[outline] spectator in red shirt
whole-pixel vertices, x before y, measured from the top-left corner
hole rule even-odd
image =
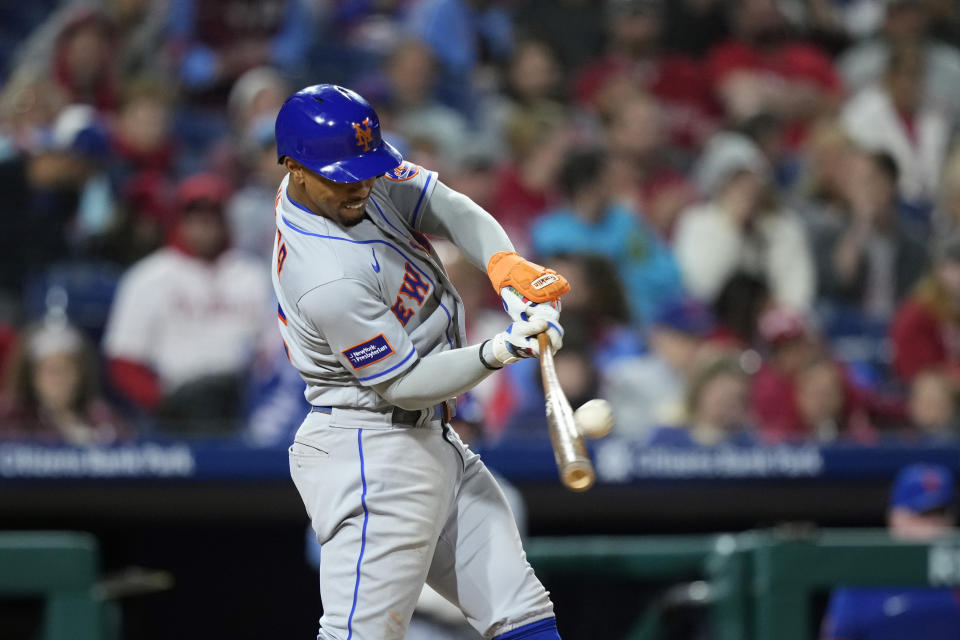
[[[217,176],[202,173],[185,179],[178,187],[176,196],[177,216],[170,245],[157,250],[130,268],[122,278],[111,309],[103,346],[113,387],[137,407],[159,417],[165,428],[196,433],[228,430],[237,427],[244,377],[261,347],[260,337],[270,315],[269,275],[260,261],[232,248],[224,212],[230,186]]]
[[[827,356],[812,329],[803,316],[783,308],[773,308],[764,313],[759,324],[761,338],[769,346],[769,358],[755,376],[752,391],[752,406],[763,439],[769,442],[814,439],[820,441],[831,441],[842,435],[861,441],[869,441],[874,437],[863,400],[847,379],[843,368]]]
[[[732,5],[734,38],[712,48],[706,59],[707,81],[729,124],[739,124],[751,116],[764,111],[779,115],[787,125],[787,141],[794,148],[803,141],[807,125],[819,117],[833,111],[841,97],[841,83],[831,59],[818,48],[790,37],[787,21],[773,0],[740,0]]]
[[[583,105],[604,112],[618,86],[625,84],[653,95],[665,105],[663,125],[666,138],[673,144],[690,149],[697,147],[714,129],[713,118],[710,113],[710,100],[699,65],[689,56],[665,53],[661,45],[664,0],[612,0],[607,3],[608,50],[602,58],[582,68],[575,78],[573,88],[576,99]]]
[[[950,378],[954,388],[960,389],[960,235],[955,234],[946,239],[937,252],[937,259],[932,269],[918,284],[911,295],[898,309],[891,331],[893,347],[893,362],[895,371],[902,380],[909,381],[921,372],[930,369],[940,370]]]

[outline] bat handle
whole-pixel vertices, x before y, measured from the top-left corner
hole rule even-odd
[[[539,351],[542,358],[549,348],[552,356],[552,348],[550,345],[549,337],[547,336],[546,331],[537,335],[537,338],[539,347]]]

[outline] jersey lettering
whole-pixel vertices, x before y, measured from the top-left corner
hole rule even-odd
[[[358,147],[362,147],[365,152],[370,150],[370,147],[373,142],[372,132],[369,118],[365,118],[362,123],[354,123],[352,125],[355,130],[356,143]]]
[[[406,326],[415,311],[404,306],[401,299],[398,295],[395,302],[391,309],[403,326]]]
[[[418,272],[414,270],[411,264],[407,261],[405,268],[404,280],[399,293],[405,295],[416,302],[421,307],[429,290],[429,284],[424,281]]]
[[[277,271],[278,275],[281,273],[287,256],[287,249],[284,242],[280,244],[277,255]]]

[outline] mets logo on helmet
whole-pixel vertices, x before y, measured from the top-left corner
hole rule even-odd
[[[403,161],[399,166],[383,175],[389,180],[398,182],[409,180],[416,176],[421,168],[417,165],[407,161]]]
[[[361,123],[353,123],[353,127],[355,130],[355,135],[357,146],[362,147],[364,151],[369,151],[373,140],[370,118],[366,117]]]

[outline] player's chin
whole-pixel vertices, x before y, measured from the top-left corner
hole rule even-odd
[[[351,225],[360,222],[365,216],[365,212],[366,198],[364,200],[341,204],[338,210],[339,216],[344,224]]]
[[[358,209],[346,207],[341,207],[338,211],[338,215],[340,223],[345,226],[354,226],[363,220],[366,214],[363,208]]]

